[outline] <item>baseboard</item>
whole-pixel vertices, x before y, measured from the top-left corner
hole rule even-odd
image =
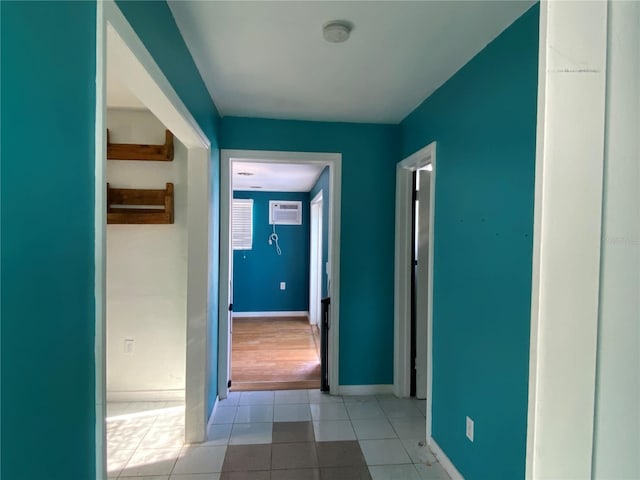
[[[444,452],[435,441],[432,436],[428,440],[428,444],[439,462],[445,470],[452,480],[464,480],[464,478]]]
[[[174,390],[157,390],[135,391],[107,391],[106,398],[108,402],[138,402],[161,401],[185,401],[185,393],[184,389],[176,389]]]
[[[347,396],[356,396],[393,394],[393,384],[383,384],[379,385],[339,385],[336,393],[340,395]]]
[[[271,311],[267,312],[233,312],[232,315],[233,318],[239,317],[240,318],[273,317],[309,317],[309,312],[305,311]]]

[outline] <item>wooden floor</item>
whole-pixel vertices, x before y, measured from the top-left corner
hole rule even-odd
[[[306,317],[273,317],[244,318],[238,317],[233,320],[231,376],[232,380],[231,391],[303,389],[320,388],[319,336],[317,327],[312,327]]]

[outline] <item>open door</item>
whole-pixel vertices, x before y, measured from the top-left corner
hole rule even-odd
[[[416,233],[416,240],[417,244],[416,253],[415,282],[416,299],[415,304],[415,316],[416,320],[415,335],[415,363],[416,385],[416,397],[420,399],[426,398],[427,392],[427,356],[428,322],[429,260],[430,200],[431,172],[425,169],[417,170]]]
[[[309,322],[313,325],[319,325],[321,318],[322,278],[322,251],[323,247],[322,242],[322,215],[323,203],[322,192],[320,192],[311,202],[310,231],[310,272],[309,317]]]
[[[232,363],[233,353],[232,349],[233,341],[233,255],[231,251],[229,263],[231,267],[229,274],[229,284],[228,307],[228,311],[226,319],[228,327],[228,336],[227,340],[228,344],[227,349],[228,347],[227,379],[227,391],[225,397],[228,395],[228,390],[232,385]]]

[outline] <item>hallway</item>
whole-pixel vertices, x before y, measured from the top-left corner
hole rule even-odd
[[[109,478],[160,480],[230,480],[240,478],[250,480],[321,480],[356,480],[361,479],[384,480],[448,480],[448,476],[424,442],[425,434],[425,401],[398,399],[390,395],[347,397],[330,396],[315,390],[236,392],[219,403],[208,429],[208,441],[201,444],[184,445],[177,434],[180,430],[178,417],[183,413],[181,407],[165,406],[159,409],[149,403],[149,416],[133,405],[110,404],[112,416],[107,419],[110,447],[119,444],[119,454],[110,449],[109,462]],[[117,432],[127,432],[127,437],[118,437]],[[129,441],[128,449],[123,443]]]

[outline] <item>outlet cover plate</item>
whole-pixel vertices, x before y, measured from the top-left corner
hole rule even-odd
[[[474,441],[474,422],[468,415],[466,418],[466,435],[468,439],[472,442]]]

